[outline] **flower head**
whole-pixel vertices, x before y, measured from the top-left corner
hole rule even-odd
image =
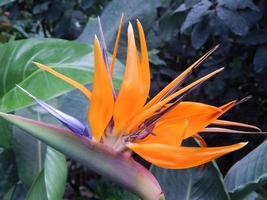
[[[137,25],[140,43],[140,52],[137,50],[133,27],[129,22],[127,33],[128,35],[128,46],[124,76],[118,93],[115,92],[112,81],[112,74],[115,66],[115,62],[122,25],[122,19],[121,17],[111,62],[109,62],[104,39],[103,34],[100,35],[101,44],[96,36],[94,42],[95,71],[94,72],[93,89],[91,91],[79,83],[57,72],[53,69],[40,63],[34,62],[36,66],[54,75],[72,85],[81,91],[88,99],[90,104],[88,114],[88,119],[90,127],[90,132],[77,120],[51,107],[44,102],[33,97],[36,102],[57,118],[73,132],[87,139],[91,139],[95,142],[102,143],[118,152],[133,151],[151,163],[160,167],[176,169],[193,167],[201,165],[225,154],[241,148],[247,143],[240,143],[228,146],[218,147],[206,147],[205,142],[199,134],[201,132],[231,132],[231,129],[221,128],[215,126],[239,126],[252,129],[257,129],[257,127],[241,123],[219,120],[217,119],[237,103],[235,100],[218,107],[196,102],[183,101],[184,97],[190,92],[215,75],[222,71],[223,68],[218,69],[189,84],[184,87],[181,86],[185,79],[211,54],[217,49],[218,45],[205,54],[182,73],[154,97],[148,100],[148,96],[150,87],[150,74],[148,54],[144,32],[141,23],[137,20]],[[193,147],[183,146],[183,140],[192,137],[199,143],[199,147]],[[102,33],[101,23],[100,25],[100,33]]]

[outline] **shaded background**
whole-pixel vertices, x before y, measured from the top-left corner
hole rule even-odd
[[[219,49],[199,68],[193,74],[189,80],[190,81],[217,68],[224,66],[225,70],[202,87],[187,97],[187,99],[217,105],[221,105],[234,99],[241,99],[247,96],[253,96],[250,100],[235,107],[222,118],[258,125],[263,130],[267,130],[267,32],[267,2],[263,0],[175,0],[150,0],[146,1],[138,0],[133,1],[125,0],[75,0],[71,1],[57,0],[19,0],[15,1],[1,0],[0,5],[0,42],[4,43],[14,40],[36,37],[45,37],[60,38],[70,40],[76,40],[90,44],[93,36],[97,32],[96,17],[101,16],[104,30],[109,50],[112,51],[114,38],[116,32],[118,21],[122,13],[125,13],[124,29],[119,49],[119,58],[123,63],[125,51],[125,32],[129,19],[134,25],[137,18],[141,21],[144,27],[147,39],[151,64],[152,82],[151,97],[204,53],[216,44],[220,44]],[[210,146],[224,145],[242,141],[251,141],[247,147],[237,153],[218,159],[220,169],[224,173],[238,160],[262,142],[265,137],[258,135],[221,135],[212,134],[205,137]],[[96,176],[89,173],[84,174],[80,166],[74,165],[71,180],[83,179],[72,185],[72,190],[81,190],[74,187],[80,187],[88,177]],[[84,177],[79,177],[82,172]]]

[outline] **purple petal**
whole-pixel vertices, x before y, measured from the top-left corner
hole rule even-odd
[[[87,138],[91,139],[92,137],[91,133],[88,130],[79,120],[73,117],[54,108],[48,104],[41,100],[36,98],[27,91],[18,85],[16,86],[19,88],[28,95],[35,100],[38,105],[39,105],[49,113],[59,120],[62,123],[73,132],[76,134],[87,137]]]

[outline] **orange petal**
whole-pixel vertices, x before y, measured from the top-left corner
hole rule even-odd
[[[160,124],[155,126],[152,132],[154,132],[153,133],[147,136],[147,137],[140,141],[138,141],[138,144],[146,144],[157,143],[175,146],[180,146],[184,138],[184,135],[188,126],[188,121],[186,121],[180,122],[182,121],[178,122],[178,123],[167,126]]]
[[[245,146],[248,143],[240,143],[221,147],[177,147],[160,144],[128,144],[129,148],[146,160],[157,166],[165,168],[174,169],[178,169],[189,168],[201,165],[217,158],[223,155],[239,149]]]
[[[126,63],[125,71],[124,76],[118,96],[115,104],[114,117],[115,132],[118,133],[122,131],[125,127],[126,123],[137,113],[141,110],[146,100],[147,96],[147,88],[143,86],[148,84],[144,81],[143,74],[142,74],[144,70],[141,67],[136,47],[133,29],[131,24],[129,24],[128,29],[128,45]]]
[[[223,70],[223,68],[219,68],[221,69],[216,70],[209,74],[205,76],[190,84],[171,95],[161,101],[150,107],[144,110],[132,119],[128,125],[127,124],[127,128],[126,132],[128,133],[135,129],[145,120],[149,117],[151,116],[157,111],[163,107],[161,106],[163,106],[173,99],[189,90],[193,87],[209,79],[210,78]]]
[[[207,127],[209,128],[205,128],[201,131],[199,132],[206,133],[229,133],[244,134],[260,134],[258,135],[266,134],[266,132],[257,132],[247,131],[243,131],[231,129],[224,128],[212,127]]]
[[[110,66],[110,71],[111,75],[113,74],[115,62],[117,54],[118,48],[120,37],[122,26],[123,21],[124,17],[124,15],[122,15],[120,20],[117,33],[114,47],[112,58]]]
[[[93,88],[91,100],[90,107],[88,114],[89,119],[92,132],[95,140],[99,141],[113,114],[114,100],[112,89],[111,81],[108,73],[102,56],[101,49],[98,39],[95,36],[94,45],[95,67],[94,75]]]
[[[143,80],[143,86],[146,94],[146,98],[148,96],[150,88],[150,72],[149,61],[147,48],[145,36],[142,26],[139,20],[137,20],[137,25],[139,36],[140,43],[141,55],[140,64],[141,62],[141,73]]]
[[[237,100],[233,100],[233,101],[227,103],[219,107],[219,108],[225,112],[227,112],[229,110],[236,104]]]
[[[200,103],[192,102],[182,102],[176,106],[171,110],[163,116],[160,119],[158,123],[166,124],[164,125],[166,126],[176,123],[180,121],[188,120],[189,125],[186,131],[184,139],[195,135],[203,129],[213,122],[219,117],[229,110],[235,103],[237,101],[232,101],[219,108],[209,105]]]
[[[182,102],[176,106],[160,118],[158,124],[162,124],[162,126],[167,126],[173,127],[170,125],[175,124],[180,122],[178,121],[183,121],[187,120],[188,122],[188,126],[185,133],[184,138],[186,138],[190,137],[198,132],[207,126],[212,122],[218,117],[218,115],[222,113],[222,110],[216,107],[201,103],[191,102]],[[175,131],[173,130],[168,130],[171,131]]]
[[[255,126],[248,124],[236,122],[224,120],[215,120],[215,121],[211,123],[211,125],[224,126],[229,126],[238,127],[245,128],[254,129],[260,131],[261,131],[261,129]]]
[[[170,83],[162,90],[152,99],[145,105],[145,109],[146,108],[150,107],[157,102],[170,90],[185,79],[192,71],[194,69],[197,67],[206,59],[218,48],[218,45],[216,46],[210,50],[205,54],[189,67],[175,79]]]
[[[88,89],[84,86],[76,81],[62,74],[43,64],[41,64],[37,62],[33,62],[33,64],[34,64],[41,69],[44,70],[68,83],[79,90],[90,100],[91,97],[91,93],[89,89]]]

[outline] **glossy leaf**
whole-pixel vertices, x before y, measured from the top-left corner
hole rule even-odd
[[[10,3],[16,1],[14,0],[1,0],[0,2],[0,6],[3,6]]]
[[[63,198],[63,195],[65,190],[67,175],[67,165],[66,160],[64,155],[48,146],[46,153],[44,168],[45,186],[48,199],[49,200],[59,200]]]
[[[231,196],[233,200],[241,199],[248,194],[257,188],[267,183],[267,158],[266,154],[267,150],[267,143],[266,141],[263,143],[234,165],[231,168],[226,175],[225,178],[226,187]]]
[[[162,187],[164,193],[167,200],[175,200],[179,199],[192,200],[197,200],[202,199],[209,200],[207,199],[225,200],[230,199],[224,187],[223,179],[217,166],[214,162],[211,164],[207,164],[202,167],[197,167],[189,169],[177,170],[172,170],[164,169],[153,166],[151,170],[156,177]]]
[[[202,18],[202,17],[206,15],[210,12],[209,9],[211,7],[212,3],[210,1],[206,0],[202,0],[193,6],[191,10],[189,12],[182,26],[181,27],[181,32],[183,33],[189,28],[193,25],[200,21]]]
[[[65,189],[67,174],[67,170],[65,156],[50,147],[48,147],[46,153],[45,162],[42,170],[38,173],[29,190],[26,199],[29,200],[41,199],[42,200],[59,200],[63,198],[63,196]]]
[[[25,200],[26,196],[26,192],[27,192],[25,188],[21,182],[17,182],[5,195],[3,198],[3,200]]]
[[[201,20],[203,21],[195,25],[191,33],[191,41],[192,45],[195,49],[199,49],[202,45],[204,45],[206,41],[207,41],[211,31],[210,26],[207,26],[206,21],[207,20]]]
[[[22,130],[15,127],[13,129],[13,149],[15,153],[16,157],[16,161],[19,177],[25,187],[28,189],[30,188],[35,178],[39,173],[42,170],[45,156],[46,145],[41,142],[35,138],[24,133],[26,132]],[[38,107],[31,107],[29,108],[17,111],[16,114],[21,115],[28,118],[36,119],[41,118],[46,121],[48,120],[48,114],[39,114],[35,112]]]
[[[219,6],[218,6],[216,10],[218,16],[222,21],[225,25],[229,27],[231,31],[238,35],[242,36],[246,35],[249,29],[248,25],[245,18],[242,17],[239,13],[223,7]]]
[[[104,34],[108,48],[112,51],[117,29],[117,25],[123,12],[124,16],[124,20],[123,25],[127,24],[130,20],[134,20],[139,19],[144,27],[151,27],[154,20],[155,20],[157,12],[156,7],[158,6],[157,1],[149,0],[145,1],[137,0],[129,2],[128,0],[112,0],[104,9],[101,15],[101,20],[103,28]],[[92,17],[89,21],[80,37],[78,39],[79,41],[88,42],[89,40],[90,44],[93,40],[94,34],[98,34],[98,27],[97,20],[93,20]],[[122,30],[122,39],[123,43],[120,43],[119,51],[120,53],[121,49],[126,47],[126,43],[125,30]],[[116,71],[116,65],[115,68]]]
[[[30,62],[35,61],[46,64],[51,67],[55,67],[55,70],[68,76],[83,84],[91,83],[93,76],[93,53],[90,45],[72,41],[68,41],[56,39],[30,39],[26,40],[16,41],[0,45],[0,74],[1,78],[0,85],[0,111],[9,112],[32,104],[32,100],[20,92],[15,86],[17,83],[30,92],[35,96],[41,99],[49,99],[60,95],[74,88],[70,86],[70,85],[59,79],[39,69]],[[121,69],[121,65],[117,64],[116,67],[115,77]]]
[[[245,0],[247,1],[239,0],[234,0],[236,1],[228,0],[217,0],[218,4],[226,7],[232,10],[244,9],[245,8],[250,8],[250,9],[258,11],[259,10],[257,6],[254,4],[252,0]]]
[[[10,148],[12,145],[12,136],[11,129],[10,125],[6,123],[3,119],[0,119],[0,147],[6,148]]]
[[[0,149],[0,199],[2,199],[5,193],[6,194],[18,180],[16,167],[15,158],[13,152],[9,150],[6,150]]]
[[[242,199],[243,200],[266,200],[266,198],[265,198],[258,193],[257,192],[253,192],[251,193]]]
[[[27,194],[26,199],[27,200],[48,200],[46,190],[43,188],[45,188],[44,171],[43,169],[38,175],[32,185]]]
[[[39,139],[45,143],[75,160],[92,170],[100,174],[109,178],[115,182],[135,193],[143,199],[163,199],[160,187],[153,175],[142,166],[125,155],[116,153],[111,149],[101,144],[79,138],[72,133],[65,129],[55,126],[36,121],[31,120],[17,116],[3,113],[0,113],[0,116],[26,131],[33,136]]]

